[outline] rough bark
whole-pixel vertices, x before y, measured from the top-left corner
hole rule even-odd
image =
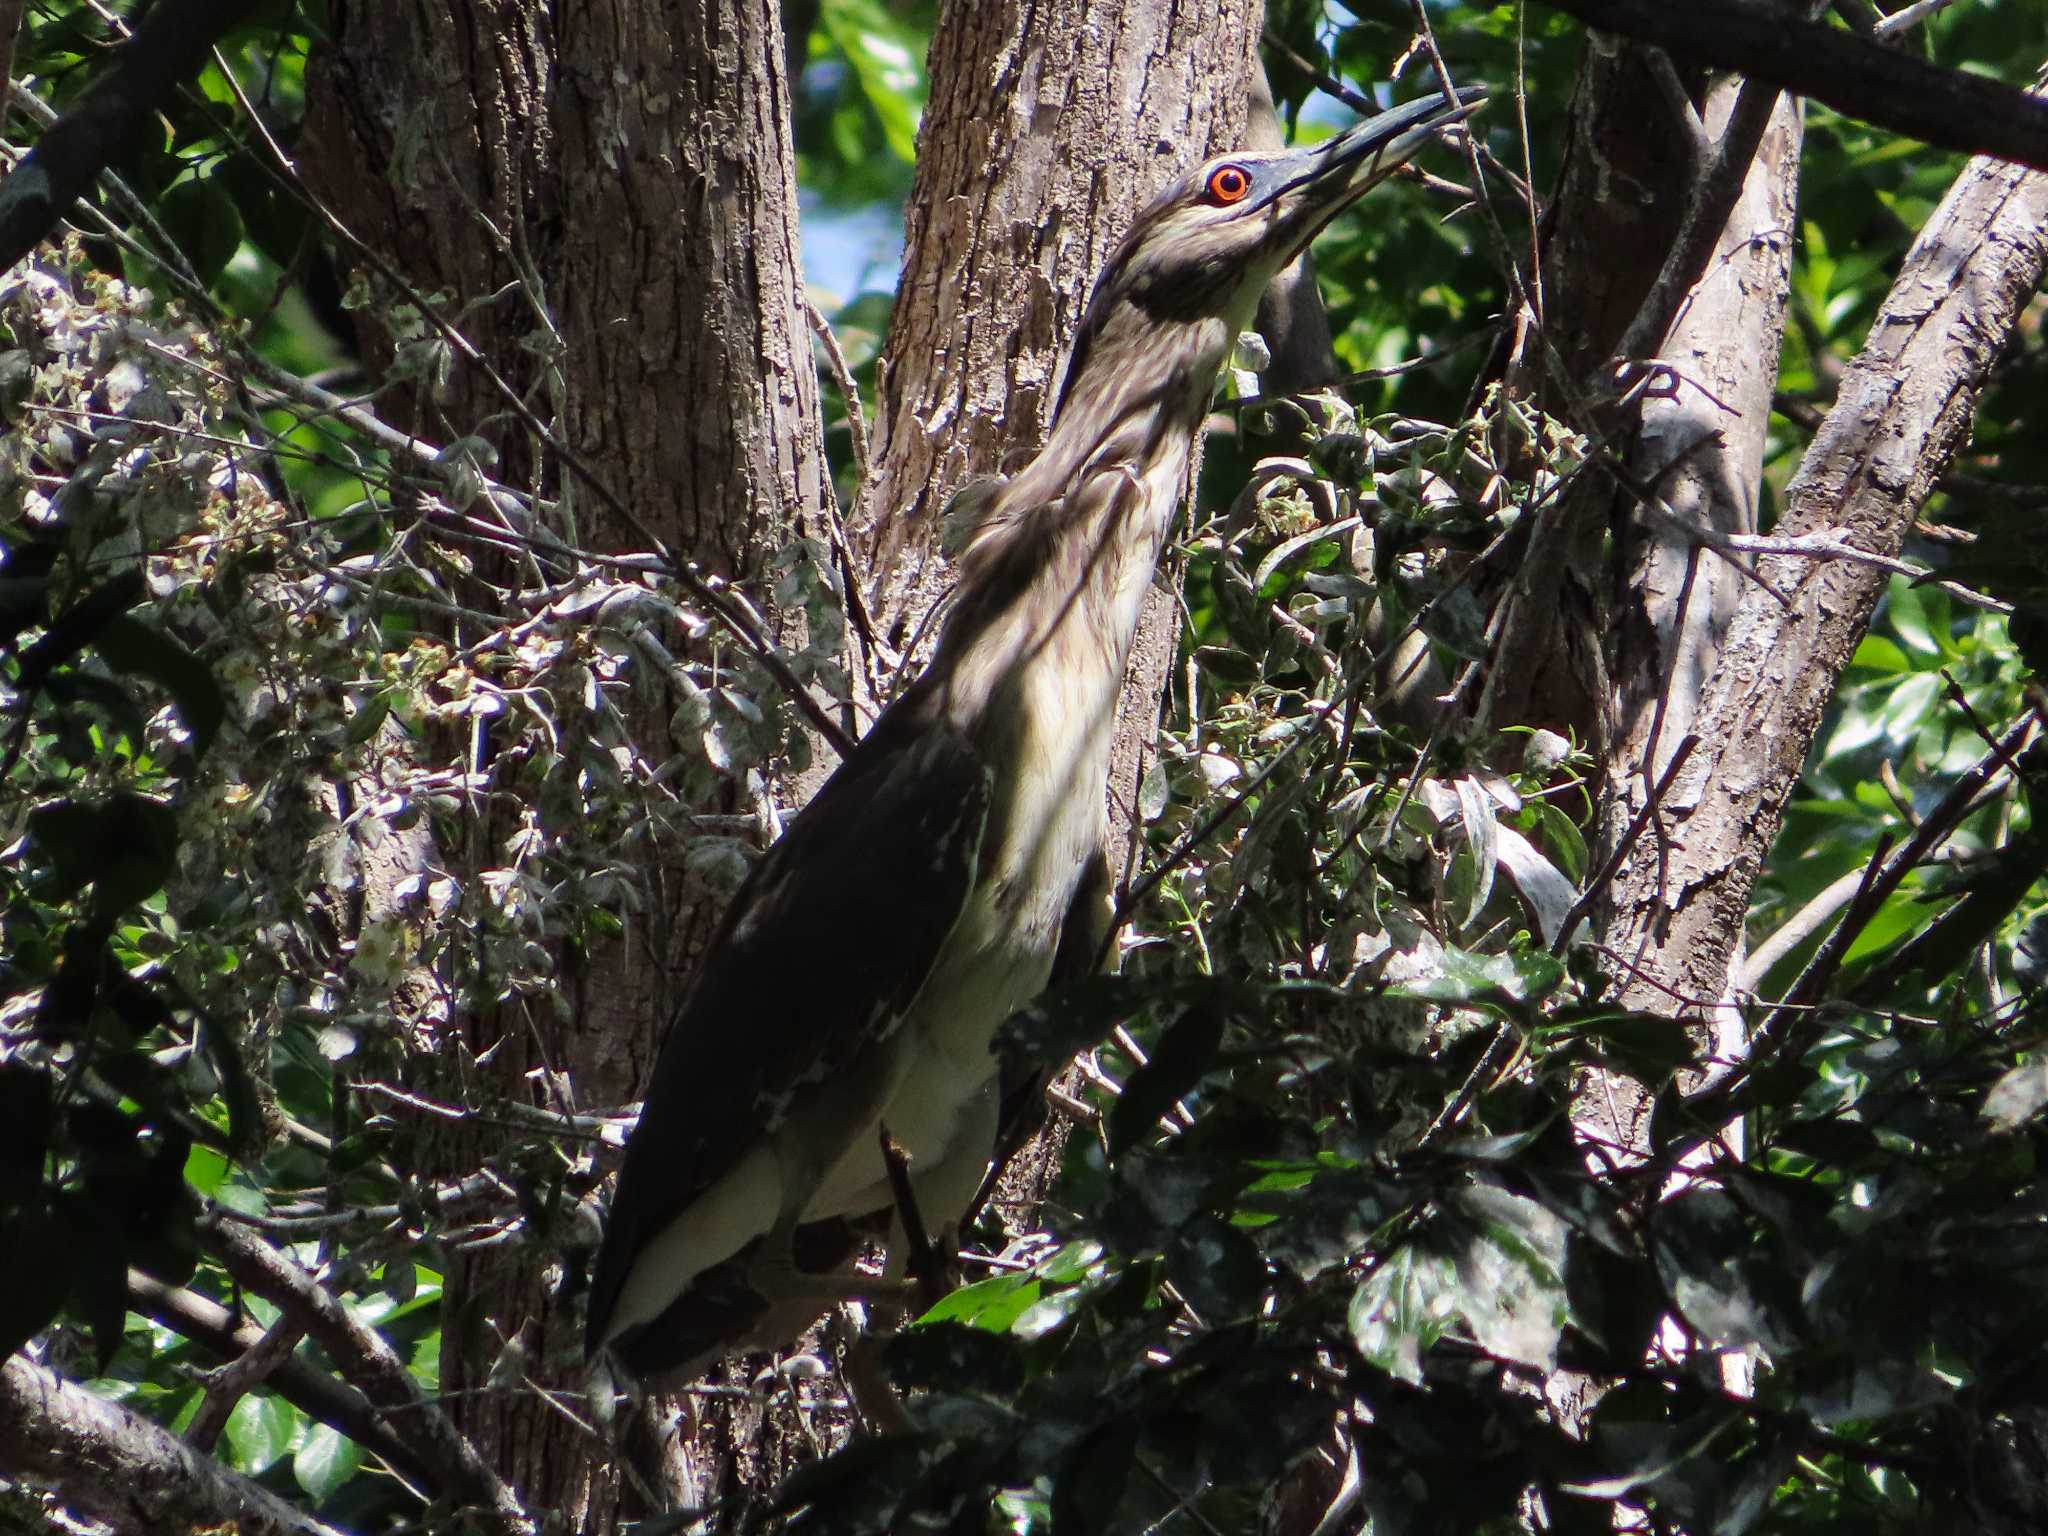
[[[769,553],[792,537],[821,534],[830,493],[809,327],[803,305],[788,82],[776,0],[710,0],[660,9],[621,0],[562,12],[558,123],[564,229],[605,232],[604,238],[565,241],[559,268],[557,315],[568,376],[564,418],[567,441],[672,548],[723,576],[754,576]],[[656,869],[661,895],[652,932],[580,974],[579,1021],[603,1050],[578,1092],[606,1103],[634,1096],[645,1081],[674,992],[686,980],[717,911],[697,892]],[[638,548],[638,535],[585,500],[578,532],[588,548]],[[640,722],[647,740],[665,740],[666,708]]]
[[[1546,215],[1537,313],[1523,313],[1509,332],[1515,344],[1487,375],[1561,419],[1590,428],[1612,375],[1609,360],[1649,291],[1682,220],[1692,170],[1679,132],[1644,132],[1644,123],[1668,123],[1671,110],[1643,49],[1594,37],[1589,41],[1580,72],[1563,168]],[[1612,723],[1605,646],[1609,620],[1610,574],[1603,567],[1605,545],[1617,515],[1615,487],[1595,477],[1582,477],[1559,501],[1536,512],[1522,558],[1501,595],[1490,668],[1477,713],[1487,726],[1534,725],[1569,733],[1599,749],[1607,741]]]
[[[716,574],[748,578],[769,549],[820,526],[828,490],[809,333],[801,302],[786,53],[776,0],[695,0],[666,8],[616,2],[556,9],[532,2],[421,10],[368,1],[340,7],[309,110],[317,182],[358,236],[399,263],[414,290],[435,295],[579,460],[593,468],[645,529]],[[507,1009],[462,1020],[466,1059],[485,1059],[496,1090],[530,1097],[535,1081],[594,1106],[628,1101],[644,1080],[672,1002],[718,912],[667,850],[641,850],[652,898],[624,940],[565,967],[569,1009]],[[517,1249],[452,1262],[441,1381],[465,1428],[531,1504],[557,1509],[572,1525],[603,1528],[622,1507],[613,1457],[535,1393],[481,1390],[506,1341],[522,1340],[536,1380],[578,1386],[580,1339],[556,1276]],[[646,543],[515,425],[489,381],[459,365],[444,389],[410,395],[420,423],[493,439],[500,476],[560,497],[560,537],[594,551],[638,549]],[[448,1167],[471,1167],[502,1138],[464,1128],[430,1154]],[[484,829],[467,850],[442,850],[459,869],[494,863],[499,838]],[[638,722],[643,741],[664,740],[668,710],[656,705]],[[371,337],[373,356],[389,360],[394,338]]]
[[[1607,945],[1673,996],[1712,1003],[1722,998],[1740,943],[1750,894],[1836,682],[1862,636],[1887,579],[1884,572],[1846,562],[1775,556],[1759,561],[1759,582],[1744,583],[1720,658],[1701,695],[1692,732],[1700,739],[1664,803],[1662,838],[1646,838],[1622,868],[1604,930]],[[1825,533],[1871,553],[1895,555],[1920,508],[1965,437],[1980,390],[2048,264],[2048,176],[1987,159],[1968,165],[1917,239],[1790,487],[1776,534],[1788,538]]]
[[[310,180],[362,244],[392,260],[419,295],[437,296],[483,355],[497,362],[515,389],[528,389],[537,377],[536,357],[517,346],[540,327],[531,295],[522,290],[510,243],[518,239],[533,271],[550,271],[556,239],[538,237],[560,225],[548,184],[553,160],[550,103],[556,85],[552,18],[535,0],[490,0],[460,8],[409,7],[365,0],[335,7],[329,43],[311,60],[303,163]],[[443,386],[384,398],[386,413],[411,415],[394,423],[442,441],[504,407],[473,367],[457,363]],[[379,290],[376,303],[358,313],[358,330],[378,369],[389,363],[398,340],[379,321],[401,296]],[[523,435],[494,433],[501,474],[515,484],[530,479],[536,457]],[[339,252],[344,268],[362,270],[356,251]]]
[[[1717,234],[1707,268],[1655,355],[1666,370],[1642,398],[1630,468],[1637,483],[1655,489],[1665,512],[1681,526],[1635,519],[1612,678],[1617,695],[1618,733],[1609,755],[1609,772],[1660,775],[1678,739],[1687,731],[1746,581],[1728,561],[1702,557],[1693,529],[1724,535],[1756,532],[1762,466],[1788,295],[1802,126],[1796,101],[1779,94],[1762,144],[1741,183],[1734,210]],[[1716,137],[1725,132],[1742,83],[1730,77],[1713,86],[1701,112],[1706,129]]]
[[[0,1460],[11,1476],[50,1489],[65,1506],[122,1532],[238,1531],[247,1536],[340,1536],[333,1528],[295,1509],[267,1489],[183,1442],[162,1427],[99,1395],[66,1381],[21,1354],[0,1362]]]
[[[1690,82],[1639,46],[1594,38],[1588,45],[1566,165],[1544,242],[1542,319],[1507,363],[1506,383],[1586,431],[1617,472],[1591,467],[1537,521],[1502,608],[1481,715],[1493,728],[1522,723],[1573,731],[1600,759],[1604,789],[1593,830],[1597,851],[1614,848],[1694,724],[1742,597],[1745,574],[1701,549],[1701,538],[1755,531],[1763,453],[1785,314],[1801,139],[1796,102],[1733,77]],[[1667,1014],[1681,1011],[1664,976],[1642,962],[1655,941],[1608,919],[1645,899],[1634,882],[1656,879],[1657,835],[1639,842],[1634,863],[1602,892],[1593,917],[1621,994],[1632,1005]],[[1585,1133],[1613,1149],[1636,1147],[1648,1100],[1632,1081],[1594,1074],[1574,1111]],[[1645,121],[1667,124],[1669,132],[1644,133]]]
[[[1659,511],[1646,513],[1627,489],[1616,514],[1625,532],[1623,581],[1614,597],[1615,633],[1610,668],[1612,733],[1605,752],[1599,848],[1615,847],[1692,729],[1727,644],[1748,574],[1703,547],[1700,538],[1755,533],[1767,430],[1785,319],[1802,134],[1798,103],[1779,94],[1774,105],[1765,100],[1767,127],[1704,266],[1655,357],[1661,368],[1639,400],[1627,465],[1632,484],[1654,493]],[[1620,946],[1622,924],[1597,922],[1622,1001],[1667,1016],[1682,1010],[1646,939]],[[1639,1084],[1619,1079],[1606,1082],[1581,1105],[1580,1123],[1609,1146],[1636,1148],[1650,1099]],[[1654,855],[1631,862],[1603,896],[1602,916],[1654,901]],[[1723,78],[1708,93],[1700,117],[1717,141],[1730,132],[1743,82]],[[1731,1044],[1740,1038],[1740,1018],[1716,1013],[1712,1020]],[[1654,852],[1654,833],[1641,846]]]

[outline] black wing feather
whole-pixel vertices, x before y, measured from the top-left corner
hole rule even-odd
[[[641,1117],[630,1138],[592,1281],[587,1334],[593,1346],[603,1338],[627,1274],[640,1248],[729,1170],[771,1124],[776,1100],[794,1086],[833,1072],[909,1009],[968,899],[991,795],[990,774],[971,741],[945,721],[930,697],[915,689],[887,712],[753,870],[730,905],[695,985],[668,1031]]]

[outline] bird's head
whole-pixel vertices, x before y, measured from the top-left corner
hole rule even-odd
[[[1110,256],[1092,296],[1068,371],[1067,395],[1090,361],[1090,349],[1109,332],[1125,330],[1118,317],[1145,329],[1215,321],[1227,347],[1250,318],[1262,289],[1341,211],[1429,143],[1443,127],[1467,117],[1480,103],[1481,91],[1462,88],[1453,99],[1439,94],[1391,109],[1313,147],[1277,152],[1242,152],[1213,158],[1169,186],[1138,217]]]

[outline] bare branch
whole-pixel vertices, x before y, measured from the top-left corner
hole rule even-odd
[[[341,1536],[338,1532],[131,1411],[63,1379],[21,1354],[0,1363],[0,1466],[10,1475],[50,1488],[65,1504],[123,1531],[236,1530],[244,1536]]]
[[[439,1469],[422,1458],[410,1440],[392,1432],[368,1397],[295,1357],[280,1362],[268,1378],[269,1388],[314,1419],[332,1427],[383,1460],[408,1481],[431,1491],[439,1487]],[[192,1291],[168,1286],[131,1268],[127,1279],[128,1307],[226,1358],[246,1350],[262,1338],[262,1331],[249,1321],[239,1322],[227,1308]]]
[[[0,185],[0,271],[13,266],[49,234],[99,174],[141,134],[166,96],[201,65],[213,40],[249,9],[248,0],[165,0],[150,11],[132,38],[119,49],[114,65],[66,111]]]
[[[1880,20],[1873,29],[1874,35],[1882,39],[1893,39],[1952,5],[1955,0],[1915,0],[1915,2]]]
[[[474,1444],[422,1393],[404,1363],[383,1337],[351,1316],[338,1298],[284,1255],[249,1232],[211,1212],[199,1223],[199,1240],[220,1259],[235,1280],[305,1322],[307,1331],[377,1407],[409,1409],[406,1425],[421,1453],[439,1469],[438,1484],[459,1500],[474,1507],[491,1530],[510,1536],[530,1536],[536,1527],[509,1486],[484,1463]]]
[[[1865,36],[1794,16],[1768,0],[1699,0],[1681,5],[1664,0],[1545,0],[1597,29],[1663,46],[1679,56],[1720,68],[1739,70],[1751,78],[1816,100],[1845,115],[1947,149],[1992,156],[2048,170],[2048,104],[2027,92],[1986,77],[1944,68]]]
[[[1857,869],[1834,880],[1783,923],[1767,941],[1749,954],[1735,983],[1737,990],[1753,991],[1779,961],[1816,932],[1855,895],[1865,881],[1865,870]]]
[[[212,1452],[236,1405],[243,1397],[263,1386],[290,1355],[305,1332],[303,1324],[296,1318],[285,1313],[269,1328],[250,1340],[237,1356],[208,1376],[202,1401],[184,1433],[187,1443],[204,1452]]]

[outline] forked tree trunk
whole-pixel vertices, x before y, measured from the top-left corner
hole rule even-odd
[[[1541,286],[1547,310],[1508,363],[1506,381],[1590,435],[1621,473],[1590,466],[1536,522],[1522,563],[1507,586],[1482,711],[1488,726],[1537,725],[1574,733],[1597,757],[1603,789],[1594,825],[1596,856],[1622,838],[1691,722],[1733,615],[1744,573],[1701,547],[1701,537],[1754,532],[1765,440],[1788,289],[1800,142],[1796,104],[1753,95],[1749,110],[1769,112],[1758,150],[1719,186],[1727,217],[1694,252],[1690,285],[1674,318],[1648,325],[1663,272],[1694,208],[1709,206],[1708,168],[1720,143],[1746,138],[1730,125],[1742,82],[1725,76],[1702,87],[1639,46],[1594,39],[1583,62],[1564,172],[1550,213]],[[1632,882],[1654,877],[1659,843],[1653,835],[1593,909],[1590,925],[1621,995],[1648,1011],[1691,1016],[1645,963],[1649,944],[1613,916],[1617,901],[1646,899]],[[1610,1148],[1635,1149],[1648,1101],[1633,1080],[1594,1073],[1574,1114],[1587,1134]],[[1677,93],[1689,86],[1701,137],[1694,148]],[[1637,505],[1642,491],[1655,495],[1657,514]]]
[[[1889,574],[1868,564],[1776,554],[1756,561],[1759,580],[1742,584],[1715,665],[1691,702],[1697,746],[1670,787],[1665,845],[1643,844],[1625,865],[1608,898],[1609,943],[1636,958],[1636,976],[1670,998],[1713,1004],[1727,994],[1750,896],[1833,691],[1868,626]],[[1826,537],[1878,555],[1894,556],[1966,433],[1991,368],[2011,340],[2048,264],[2048,174],[1979,158],[1968,165],[1924,226],[1879,311],[1863,350],[1844,370],[1836,400],[1787,488],[1776,535],[1785,539]]]
[[[353,0],[336,8],[334,43],[313,75],[309,167],[344,221],[452,317],[646,526],[686,557],[744,579],[764,551],[817,526],[825,491],[812,359],[799,297],[788,83],[776,0],[687,0],[678,6],[489,4],[452,15]],[[874,474],[861,500],[864,572],[894,643],[916,632],[944,584],[929,559],[940,497],[958,480],[1037,447],[1093,272],[1142,200],[1201,154],[1239,143],[1262,13],[1259,0],[1190,8],[1159,0],[990,4],[956,0],[937,26],[903,282],[883,367]],[[463,1425],[527,1498],[580,1530],[600,1529],[627,1506],[611,1456],[531,1392],[478,1392],[504,1338],[521,1337],[535,1379],[573,1385],[576,1345],[530,1252],[450,1267],[442,1383]],[[446,1025],[501,1089],[532,1093],[530,1073],[592,1106],[628,1100],[642,1084],[674,991],[684,982],[712,910],[666,866],[643,871],[655,902],[622,944],[576,960],[568,1017],[504,1010]],[[493,384],[460,365],[443,389],[410,395],[411,424],[446,441],[476,433],[493,442],[501,477],[564,498],[562,534],[596,550],[643,547],[512,420]],[[690,1419],[658,1468],[671,1496],[713,1498],[771,1478],[785,1465],[776,1424],[714,1410]],[[1127,785],[1152,724],[1173,630],[1154,625],[1117,754]],[[472,1163],[494,1144],[469,1129],[439,1144],[442,1164]],[[487,837],[442,856],[472,874],[495,860]],[[369,338],[374,360],[390,359],[392,338]]]
[[[1628,1004],[1698,1024],[1703,1046],[1744,1049],[1731,995],[1752,890],[1836,683],[1866,628],[1887,576],[1871,566],[1800,556],[1736,562],[1703,546],[1707,537],[1754,532],[1764,438],[1782,332],[1800,144],[1796,111],[1780,98],[1681,310],[1659,344],[1623,345],[1697,188],[1681,133],[1643,134],[1642,122],[1676,118],[1645,49],[1595,38],[1590,45],[1545,253],[1546,335],[1558,365],[1541,382],[1547,404],[1617,454],[1629,484],[1594,470],[1536,524],[1501,614],[1483,713],[1490,727],[1527,723],[1577,731],[1601,763],[1600,852],[1636,837],[1589,914],[1605,968]],[[1788,491],[1780,537],[1832,536],[1876,554],[1892,555],[1962,437],[1984,381],[2042,273],[2045,178],[2008,165],[1973,161],[1923,231]],[[1624,1154],[1640,1145],[1648,1103],[1626,1081],[1602,1079],[1579,1108],[1593,1134]],[[1701,112],[1709,133],[1725,132],[1739,87],[1726,80],[1707,93]],[[1508,363],[1509,384],[1535,389],[1543,353],[1530,345]],[[1690,736],[1691,756],[1673,773],[1672,758]],[[1649,490],[1663,521],[1637,508]],[[1671,779],[1652,815],[1651,788]]]

